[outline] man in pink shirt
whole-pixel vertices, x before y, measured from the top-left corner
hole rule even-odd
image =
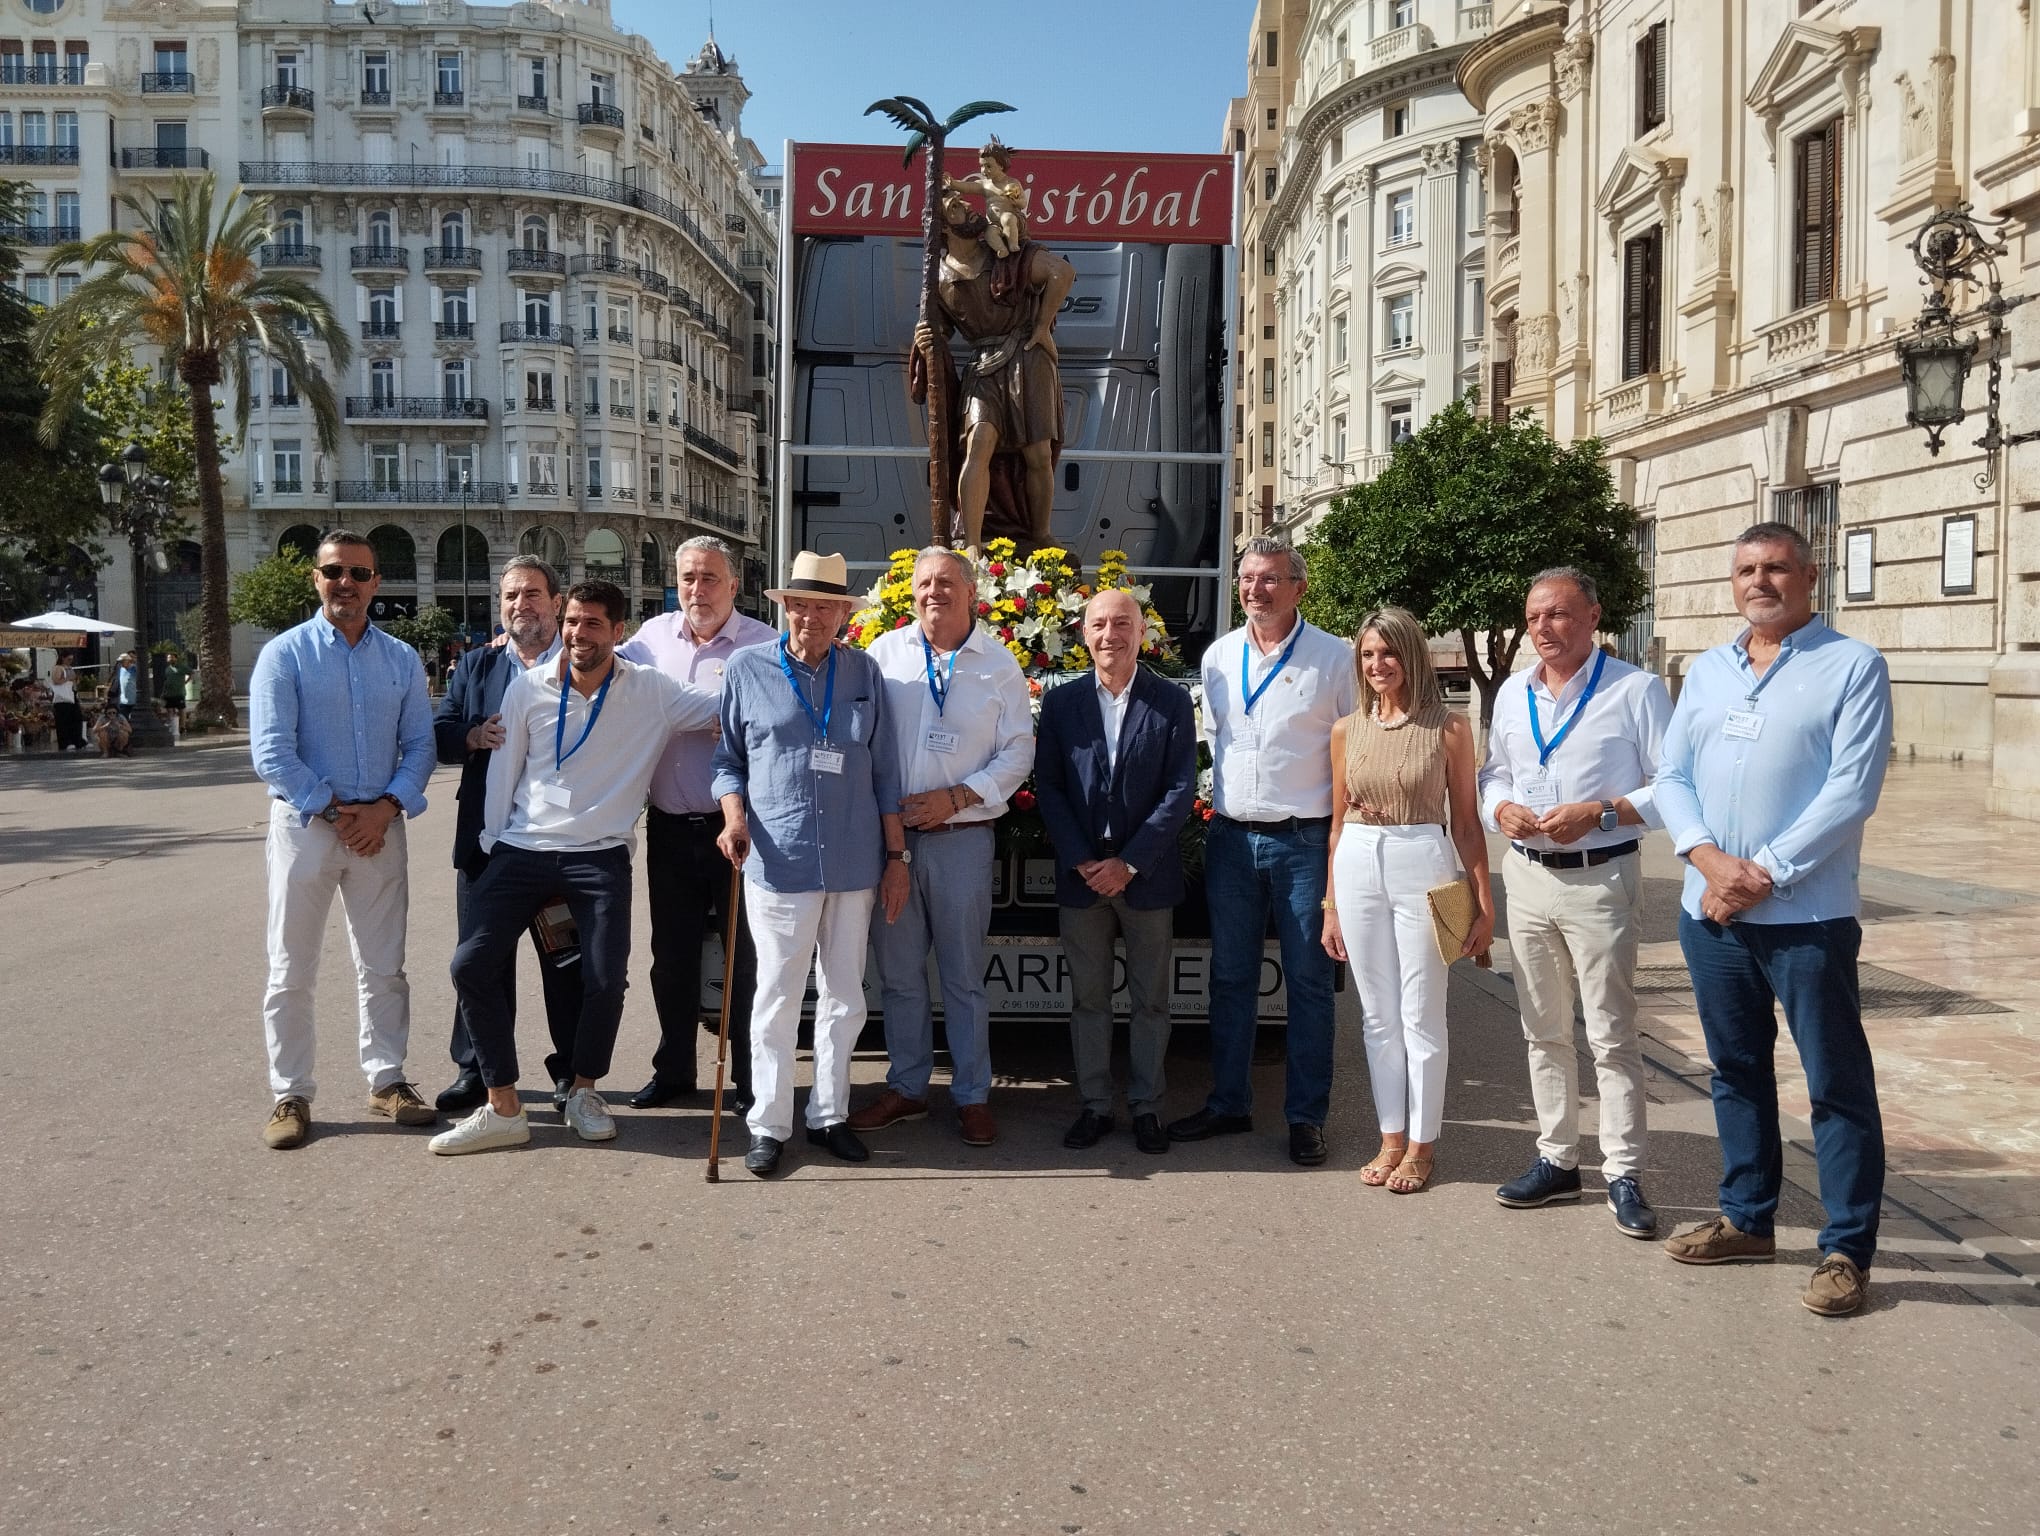
[[[651,983],[661,1028],[650,1081],[628,1100],[636,1108],[661,1107],[695,1091],[697,1082],[695,1029],[701,1015],[701,952],[704,935],[727,931],[728,867],[715,845],[724,821],[711,785],[714,732],[674,734],[650,782],[645,858],[652,933]],[[683,683],[720,693],[724,668],[737,649],[775,640],[774,628],[733,610],[741,582],[735,552],[721,539],[702,535],[681,543],[675,559],[680,610],[648,619],[616,655],[654,668]],[[730,1076],[740,1114],[751,1100],[749,1029],[756,956],[744,924],[740,922],[731,1008]]]

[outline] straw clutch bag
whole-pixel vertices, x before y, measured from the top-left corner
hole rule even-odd
[[[1435,940],[1446,967],[1462,957],[1463,946],[1477,916],[1477,905],[1472,887],[1465,879],[1460,879],[1431,888],[1426,894]],[[1489,951],[1483,951],[1473,958],[1479,968],[1491,968],[1492,962]]]

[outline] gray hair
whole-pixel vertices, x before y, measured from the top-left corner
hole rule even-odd
[[[954,561],[959,568],[960,576],[966,586],[975,589],[976,577],[975,568],[967,555],[961,551],[944,545],[931,545],[918,550],[915,560],[916,569],[924,561],[931,558],[940,557]]]
[[[736,552],[729,543],[716,536],[703,534],[691,537],[679,544],[675,551],[676,570],[680,556],[691,550],[696,550],[712,552],[722,557],[733,579],[737,579],[741,572]]]
[[[1241,565],[1249,556],[1280,557],[1287,561],[1291,578],[1300,581],[1307,577],[1307,565],[1301,553],[1285,540],[1271,535],[1257,535],[1248,540],[1241,552]]]
[[[375,545],[368,536],[346,528],[342,527],[327,530],[320,537],[314,553],[329,546],[351,545],[375,549]]]
[[[1765,521],[1752,525],[1739,534],[1734,543],[1735,550],[1752,544],[1783,543],[1790,546],[1802,568],[1812,568],[1816,563],[1811,545],[1802,533],[1788,524],[1775,521]]]
[[[519,554],[506,561],[499,582],[508,579],[513,571],[527,570],[535,572],[544,581],[549,597],[558,597],[560,590],[560,582],[557,572],[546,562],[535,555]]]
[[[1594,578],[1576,566],[1561,565],[1547,568],[1539,572],[1532,578],[1528,590],[1534,591],[1538,587],[1549,582],[1566,581],[1575,585],[1586,602],[1590,605],[1599,606],[1598,586]]]

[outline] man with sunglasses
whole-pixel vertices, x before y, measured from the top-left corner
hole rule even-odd
[[[274,1103],[264,1134],[267,1145],[280,1149],[301,1145],[309,1134],[315,1055],[313,1000],[327,917],[336,891],[343,906],[359,986],[361,1064],[369,1085],[368,1113],[405,1125],[431,1124],[437,1116],[405,1078],[410,1006],[405,963],[408,886],[405,816],[425,811],[424,787],[434,765],[434,734],[422,663],[415,649],[371,626],[367,616],[380,582],[374,549],[361,534],[336,529],[321,540],[313,573],[321,611],[263,647],[250,682],[252,763],[273,797],[267,840],[269,965],[263,1012]]]

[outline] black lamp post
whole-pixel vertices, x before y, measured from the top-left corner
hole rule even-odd
[[[1963,391],[1976,352],[1983,350],[1987,373],[1986,430],[1974,443],[1986,452],[1985,466],[1974,478],[1979,489],[1988,489],[1995,479],[1997,458],[2001,448],[2040,439],[2040,431],[2005,432],[2000,421],[2001,376],[2006,334],[2005,315],[2033,296],[2004,297],[1996,261],[2008,252],[2000,237],[2006,220],[1977,220],[1966,202],[1935,212],[1909,245],[1929,293],[1912,335],[1896,343],[1906,395],[1908,424],[1925,429],[1929,454],[1938,455],[1946,429],[1966,419]],[[1958,312],[1950,298],[1958,287],[1983,286],[1987,295],[1973,311]],[[1958,325],[1984,321],[1983,334],[1957,335]]]
[[[124,451],[119,464],[103,464],[97,478],[110,525],[129,539],[136,615],[135,636],[136,674],[135,699],[131,716],[132,745],[155,748],[174,745],[172,735],[152,703],[152,658],[149,647],[144,580],[145,553],[173,517],[168,481],[147,474],[147,454],[137,443]]]

